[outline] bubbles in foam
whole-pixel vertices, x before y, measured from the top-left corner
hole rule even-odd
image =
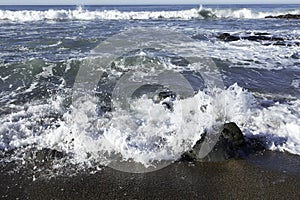
[[[300,117],[299,113],[300,101],[296,100],[288,103],[277,103],[267,108],[261,108],[253,95],[237,85],[234,85],[225,90],[200,91],[193,97],[180,100],[174,102],[174,112],[169,112],[161,105],[156,103],[144,96],[133,101],[131,105],[132,112],[129,113],[123,110],[117,110],[100,118],[96,112],[96,102],[91,98],[87,101],[83,101],[81,106],[72,111],[75,115],[66,112],[62,105],[63,99],[59,95],[45,104],[36,102],[28,103],[22,106],[15,106],[15,112],[2,116],[0,128],[0,149],[21,149],[25,147],[48,148],[65,152],[68,157],[68,162],[78,165],[89,166],[107,165],[119,156],[126,160],[130,160],[151,167],[154,160],[177,160],[182,153],[192,147],[204,131],[209,131],[213,134],[214,127],[228,121],[234,121],[242,128],[244,133],[257,135],[261,134],[267,136],[271,150],[286,151],[300,155]],[[182,117],[182,112],[186,123],[184,128],[194,130],[176,134],[177,130],[181,128],[178,123]],[[190,103],[197,101],[197,105]]]
[[[288,103],[279,103],[277,101],[274,105],[267,108],[257,109],[253,112],[250,122],[247,126],[248,131],[255,135],[259,134],[267,137],[270,146],[268,147],[273,150],[287,151],[291,153],[300,155],[300,121],[300,116],[299,112],[300,108],[300,100],[294,100]]]

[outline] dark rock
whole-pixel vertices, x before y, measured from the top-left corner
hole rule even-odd
[[[224,33],[220,35],[219,34],[218,38],[224,41],[236,41],[240,40],[240,38],[236,36],[233,36],[228,33]]]
[[[243,36],[239,37],[232,35],[231,35],[228,33],[224,33],[216,37],[224,41],[230,42],[231,41],[245,40],[256,41],[278,41],[282,42],[285,40],[282,38],[269,36],[265,36],[269,34],[265,33],[255,33],[254,35],[248,36]]]
[[[235,145],[236,147],[241,145],[245,143],[244,137],[241,130],[239,128],[234,122],[232,122],[224,124],[222,132],[221,137],[224,137],[224,139],[232,143],[234,147]]]
[[[256,35],[261,35],[259,36],[264,35],[271,35],[269,33],[263,32],[257,32],[253,34]]]
[[[264,18],[268,18],[283,19],[300,19],[300,15],[298,14],[287,14],[285,15],[271,16],[267,16]]]
[[[252,41],[266,40],[271,41],[284,41],[284,39],[282,38],[274,37],[270,37],[259,35],[258,36],[257,35],[253,36],[246,36],[241,38],[244,39]]]
[[[204,144],[204,141],[210,141],[205,139],[208,136],[204,133],[201,138],[196,143],[192,149],[188,152],[184,153],[181,158],[181,160],[190,161],[214,161],[214,162],[227,160],[233,158],[242,158],[252,153],[265,150],[265,146],[262,141],[255,138],[247,138],[243,135],[241,130],[239,128],[233,121],[229,123],[225,123],[223,127],[220,135],[217,142],[209,153],[202,158],[200,155],[200,151]]]

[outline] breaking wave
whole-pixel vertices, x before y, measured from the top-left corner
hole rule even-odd
[[[283,11],[265,12],[258,12],[254,11],[249,8],[233,9],[221,9],[203,8],[203,7],[184,10],[172,11],[168,10],[164,11],[121,11],[116,9],[112,10],[103,10],[90,11],[79,6],[74,10],[70,10],[61,9],[59,10],[51,9],[43,11],[31,10],[19,10],[15,11],[9,10],[0,10],[0,20],[4,20],[20,22],[33,21],[39,21],[48,20],[52,21],[69,20],[80,20],[84,21],[95,20],[146,20],[153,19],[151,20],[168,19],[184,20],[199,19],[227,18],[242,18],[251,19],[264,18],[271,15],[300,14],[300,9],[296,9]]]
[[[262,12],[254,11],[249,8],[245,8],[235,9],[231,8],[227,9],[218,9],[206,8],[200,7],[199,12],[203,17],[214,18],[238,18],[253,19],[257,19],[264,18],[268,16],[275,16],[289,14],[300,14],[300,9],[287,10],[283,11],[276,11],[268,12],[260,11]]]
[[[182,153],[190,149],[201,136],[204,131],[214,131],[214,128],[226,122],[233,121],[238,124],[246,135],[253,136],[257,135],[262,136],[267,140],[268,148],[272,150],[287,151],[294,154],[300,155],[300,116],[298,111],[300,107],[300,100],[291,99],[280,102],[257,97],[250,92],[235,84],[225,89],[217,89],[199,92],[193,96],[185,99],[174,100],[174,110],[171,112],[167,110],[163,106],[144,96],[134,99],[131,103],[131,111],[121,110],[114,110],[103,115],[98,113],[99,100],[91,98],[81,103],[79,107],[66,106],[68,101],[67,88],[63,88],[63,93],[56,92],[48,98],[36,99],[19,103],[12,101],[7,102],[1,101],[2,105],[0,124],[0,152],[16,151],[18,153],[9,157],[9,159],[25,162],[28,158],[28,152],[32,152],[32,149],[49,149],[53,151],[62,152],[66,159],[55,167],[60,167],[69,163],[86,167],[105,166],[110,165],[116,156],[121,156],[124,161],[132,161],[142,164],[147,167],[151,167],[155,161],[162,161],[167,160],[172,162],[178,159]],[[35,77],[53,77],[54,67],[41,70]],[[21,95],[30,94],[37,90],[38,84],[33,81]],[[74,61],[65,62],[64,71],[75,70]],[[8,94],[2,92],[0,100],[6,99]],[[9,81],[9,77],[3,81]]]

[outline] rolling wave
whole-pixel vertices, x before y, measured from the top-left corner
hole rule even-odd
[[[7,10],[0,10],[0,21],[14,21],[18,22],[35,21],[45,21],[78,20],[86,21],[95,20],[146,20],[153,19],[151,20],[168,19],[184,20],[199,19],[229,18],[236,18],[255,19],[264,18],[271,15],[278,16],[276,15],[295,14],[300,14],[300,10],[296,9],[283,11],[264,12],[260,12],[254,11],[248,8],[234,9],[221,9],[203,8],[201,5],[199,9],[195,8],[186,10],[170,11],[130,11],[110,10],[98,11],[100,10],[91,11],[78,7],[74,10],[67,10],[63,9],[57,10],[51,9],[43,11],[31,10],[19,10],[15,11]]]
[[[264,12],[262,11],[260,12],[251,10],[250,8],[231,9],[219,9],[205,8],[200,7],[199,12],[199,14],[206,18],[206,16],[209,18],[235,18],[254,19],[259,19],[264,18],[268,16],[274,16],[290,14],[297,15],[295,14],[300,14],[300,10],[298,9],[289,10],[281,11]]]

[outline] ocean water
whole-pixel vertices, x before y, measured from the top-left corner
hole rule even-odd
[[[99,166],[109,166],[122,171],[141,172],[159,169],[178,159],[182,153],[190,149],[205,131],[213,135],[223,123],[232,121],[236,122],[246,136],[262,138],[270,150],[287,152],[300,156],[300,21],[295,19],[264,19],[268,15],[300,14],[300,5],[199,5],[127,6],[87,6],[0,6],[0,158],[2,163],[15,161],[20,162],[20,166],[37,159],[39,151],[46,150],[61,152],[62,156],[55,158],[51,164],[54,169],[69,168],[84,169],[88,168],[99,169]],[[188,56],[210,60],[206,63],[217,72],[205,77],[204,69],[191,62]],[[217,37],[224,32],[242,38],[236,41],[223,41]],[[261,35],[271,38],[280,38],[280,42],[273,40],[249,40],[244,37]],[[106,52],[114,56],[114,60],[104,65]],[[213,83],[216,87],[209,87],[206,83],[215,78],[220,84]],[[175,92],[160,100],[159,92]],[[132,171],[129,163],[137,163]],[[104,47],[106,43],[115,48]],[[132,40],[138,43],[136,49]]]

